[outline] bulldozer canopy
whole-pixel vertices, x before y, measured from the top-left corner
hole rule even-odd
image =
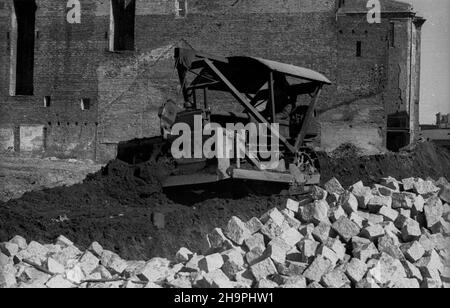
[[[299,83],[291,85],[291,89],[300,94],[313,92],[317,85],[322,84],[332,84],[327,78],[318,72],[305,68],[261,58],[239,56],[231,57],[221,57],[208,55],[190,50],[186,51],[180,50],[177,58],[178,70],[192,71],[196,76],[189,86],[191,88],[207,88],[211,90],[222,91],[228,91],[227,87],[221,82],[205,63],[202,59],[210,59],[220,71],[241,93],[254,94],[259,92],[267,82],[269,73],[273,72],[276,78],[279,76],[290,77],[298,79]],[[199,70],[199,72],[194,72],[195,70]]]

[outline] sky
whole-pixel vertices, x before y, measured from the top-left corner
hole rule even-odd
[[[427,20],[422,29],[422,52],[421,81],[420,120],[421,124],[435,124],[436,117],[434,116],[439,112],[444,113],[450,113],[450,0],[402,0],[412,4],[419,15],[423,17]]]

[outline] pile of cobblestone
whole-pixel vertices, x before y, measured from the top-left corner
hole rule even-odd
[[[450,184],[444,177],[438,180],[413,178],[400,180],[386,178],[370,188],[359,182],[346,189],[334,178],[322,187],[314,187],[309,199],[299,201],[288,199],[283,209],[274,208],[261,217],[255,217],[245,222],[237,217],[232,217],[224,229],[216,228],[205,238],[210,249],[206,253],[196,254],[185,248],[181,248],[173,260],[155,258],[148,261],[126,261],[115,253],[102,248],[100,244],[95,242],[85,251],[81,251],[67,238],[60,236],[53,245],[43,245],[33,241],[29,243],[19,235],[0,245],[0,287],[49,288],[279,288],[449,288],[450,282]]]

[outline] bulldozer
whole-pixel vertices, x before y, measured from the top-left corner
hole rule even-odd
[[[120,143],[118,147],[118,159],[134,164],[154,159],[161,155],[170,155],[175,167],[162,180],[163,188],[180,187],[219,182],[228,180],[273,183],[302,187],[318,184],[320,180],[320,164],[312,146],[318,135],[317,123],[315,119],[315,111],[322,89],[331,83],[324,75],[309,69],[261,58],[245,56],[226,57],[209,54],[192,49],[176,48],[174,56],[176,70],[178,74],[183,101],[182,106],[171,100],[164,103],[159,112],[161,136],[153,138],[136,140]],[[187,138],[198,148],[193,149],[184,145],[180,147],[180,127],[188,130],[195,136]],[[210,152],[230,154],[219,156],[203,151],[206,143],[212,136],[216,137]],[[266,133],[256,130],[258,136],[251,138],[245,127],[265,127]],[[183,155],[174,154],[174,144],[176,144]],[[211,127],[217,128],[211,131]]]

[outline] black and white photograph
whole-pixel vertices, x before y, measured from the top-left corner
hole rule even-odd
[[[450,0],[0,0],[0,288],[103,289],[146,289],[151,299],[178,306],[203,306],[251,304],[280,305],[301,295],[284,289],[393,289],[450,288]]]

